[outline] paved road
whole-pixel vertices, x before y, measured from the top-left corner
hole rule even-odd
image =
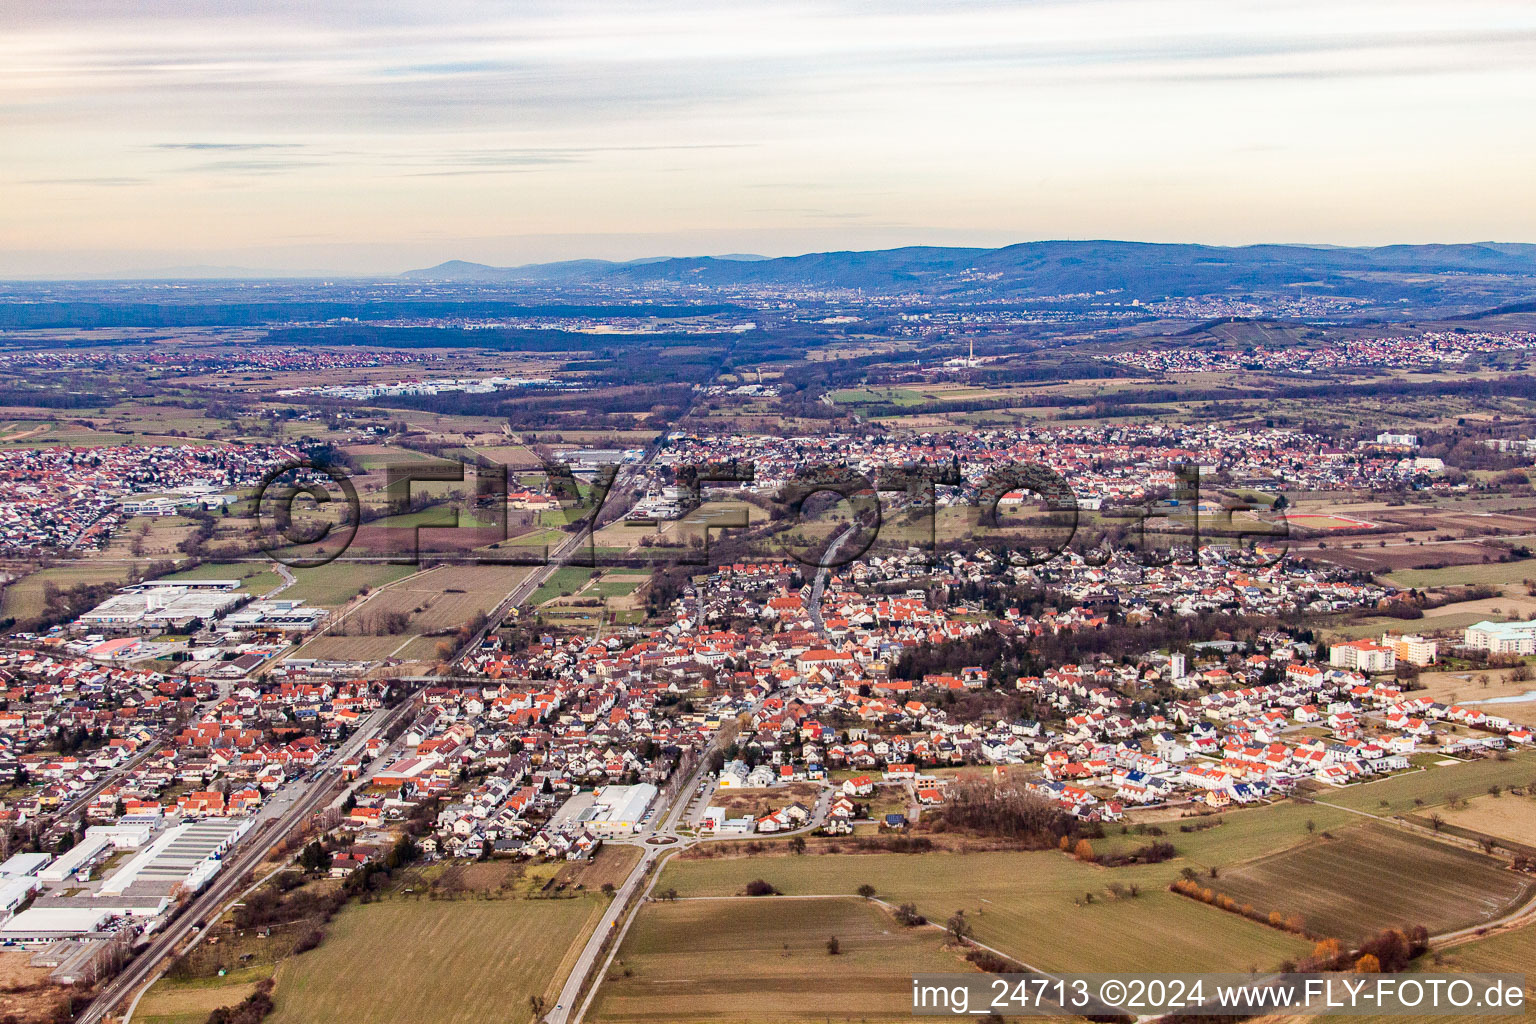
[[[288,566],[280,562],[273,562],[272,566],[274,570],[281,578],[283,582],[278,586],[264,595],[261,599],[266,600],[274,598],[297,583],[297,579]]]
[[[596,532],[603,525],[623,515],[631,503],[627,495],[636,477],[656,454],[654,450],[644,463],[623,468],[616,475],[602,507],[594,512],[590,529],[583,529],[571,535],[549,552],[546,563],[538,567],[488,614],[486,624],[461,647],[454,660],[476,647],[503,622],[511,610],[521,605],[560,568],[567,564],[588,544],[592,542]]]
[[[116,782],[162,746],[164,738],[156,738],[121,764],[110,770],[99,780],[56,810],[51,817],[51,821],[62,821],[87,807],[90,801],[110,785]]]
[[[225,902],[240,889],[245,874],[259,864],[276,840],[325,805],[337,779],[332,769],[361,750],[366,741],[389,727],[398,718],[410,712],[411,701],[404,701],[395,708],[378,710],[323,765],[318,778],[297,787],[286,786],[263,805],[250,832],[237,845],[214,880],[177,917],[158,933],[130,964],[102,990],[95,1000],[76,1019],[79,1024],[98,1024],[139,986],[157,974],[163,962],[202,921],[212,920],[223,908]]]
[[[331,770],[363,748],[367,740],[387,730],[399,717],[409,713],[410,700],[392,709],[378,712],[326,761],[317,779],[300,787],[286,786],[264,804],[244,842],[238,844],[213,882],[155,937],[76,1019],[81,1024],[98,1024],[139,986],[157,976],[164,962],[200,922],[214,920],[238,889],[245,874],[261,862],[275,840],[325,806],[336,780]],[[519,605],[583,548],[591,535],[586,530],[571,535],[552,551],[546,564],[537,568],[491,611],[486,625],[466,643],[465,650],[475,647]],[[644,877],[644,869],[661,851],[651,846],[637,869],[626,882],[567,984],[572,998],[601,947],[601,940]],[[644,464],[622,468],[609,491],[620,503],[595,513],[592,531],[628,510],[628,489],[654,456],[654,451]],[[707,766],[707,753],[670,811],[665,828],[675,828],[677,815]],[[73,803],[86,802],[108,784],[106,780]],[[149,748],[135,757],[148,756]]]
[[[811,596],[807,608],[814,630],[825,637],[826,633],[821,613],[821,602],[830,570],[825,564],[819,568],[813,583]],[[858,531],[858,524],[852,523],[825,548],[822,562],[831,563],[844,543]]]
[[[643,884],[652,865],[661,857],[683,847],[679,842],[661,846],[644,844],[642,857],[619,888],[566,980],[555,1007],[546,1016],[547,1024],[566,1024],[581,1019],[575,1004],[583,982],[600,956],[604,956],[603,942],[617,925]],[[692,795],[708,770],[710,756],[721,738],[718,733],[715,739],[699,756],[698,763],[684,785],[680,786],[650,836],[669,836],[675,839],[678,822]],[[587,994],[579,1011],[584,1011],[600,982],[600,978]],[[606,952],[605,964],[611,958],[619,943],[617,938]]]
[[[720,744],[723,735],[717,733],[710,745],[701,752],[698,763],[685,783],[680,787],[653,830],[621,842],[642,847],[642,857],[617,892],[562,988],[556,1007],[546,1015],[547,1024],[578,1024],[590,1005],[633,917],[626,922],[605,951],[604,940],[618,926],[632,903],[645,901],[662,873],[651,868],[659,861],[698,843],[738,839],[737,836],[683,837],[678,834],[679,823],[708,771],[710,756]],[[832,799],[832,790],[828,786],[819,796],[808,823],[800,829],[774,834],[780,839],[811,832],[823,824]],[[575,1003],[583,983],[601,956],[603,968],[579,1005]],[[661,836],[674,841],[658,846],[647,841]]]

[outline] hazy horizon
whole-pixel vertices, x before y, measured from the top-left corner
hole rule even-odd
[[[780,253],[753,253],[733,251],[654,253],[639,256],[611,257],[583,255],[500,264],[452,256],[430,263],[375,272],[357,272],[320,268],[279,268],[190,263],[179,265],[132,267],[123,270],[73,274],[22,274],[0,275],[0,280],[18,282],[101,282],[147,280],[257,280],[343,278],[385,280],[455,262],[510,269],[568,262],[596,261],[616,264],[658,262],[672,259],[767,260],[841,252],[874,252],[908,248],[961,248],[998,249],[1017,245],[1100,242],[1155,245],[1184,245],[1237,249],[1253,246],[1274,246],[1327,249],[1362,249],[1408,245],[1476,246],[1481,245],[1532,245],[1536,243],[1498,239],[1465,240],[1442,242],[1387,242],[1377,246],[1354,246],[1330,242],[1262,241],[1225,244],[1194,241],[1158,241],[1116,238],[1074,239],[1018,239],[996,245],[935,244],[925,242],[864,248],[842,247],[798,250]]]
[[[640,5],[585,2],[334,3],[314,8],[284,0],[231,5],[160,0],[22,0],[0,13],[0,118],[8,143],[3,179],[10,201],[0,213],[0,278],[98,277],[204,264],[339,275],[387,275],[456,258],[495,265],[744,252],[772,255],[919,244],[995,246],[1033,238],[1111,238],[1232,245],[1310,236],[1343,246],[1536,236],[1536,204],[1523,179],[1536,143],[1527,112],[1536,96],[1536,7],[1502,0],[1463,3],[1167,0],[736,5],[667,0]]]

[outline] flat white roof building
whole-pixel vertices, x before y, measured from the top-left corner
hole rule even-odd
[[[124,631],[161,629],[167,626],[184,625],[195,619],[209,621],[232,608],[251,595],[230,589],[231,580],[153,582],[124,589],[77,618],[76,625],[81,628]]]
[[[19,876],[0,881],[0,914],[9,915],[42,885],[39,879],[29,876]]]
[[[25,943],[44,943],[63,938],[95,932],[114,914],[111,909],[83,906],[65,908],[61,907],[31,908],[16,915],[0,927],[0,939]]]
[[[38,877],[45,881],[56,882],[64,881],[77,871],[86,866],[110,846],[117,849],[134,849],[148,842],[152,829],[146,825],[117,825],[89,826],[84,838],[56,860],[39,870]]]
[[[10,878],[34,875],[49,863],[53,859],[51,855],[46,853],[17,853],[0,864],[0,878]]]
[[[631,786],[612,785],[601,787],[595,791],[593,804],[581,815],[580,823],[596,832],[612,834],[623,834],[636,832],[646,811],[660,792],[655,785],[643,783]]]
[[[179,886],[195,892],[220,869],[222,856],[253,824],[252,818],[232,819],[212,818],[173,826],[101,883],[99,891],[102,896],[116,896],[131,892],[168,894]]]
[[[285,600],[256,601],[237,611],[229,613],[220,621],[220,629],[227,631],[255,628],[268,628],[306,631],[315,627],[326,617],[327,613],[323,608],[304,606],[303,600]]]
[[[1464,642],[1467,647],[1479,650],[1485,650],[1493,654],[1515,654],[1522,655],[1536,653],[1536,620],[1522,622],[1500,623],[1484,621],[1466,628],[1464,634]]]

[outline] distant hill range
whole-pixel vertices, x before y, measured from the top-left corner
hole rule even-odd
[[[1496,243],[1401,245],[1367,248],[1292,245],[1216,246],[1105,241],[1043,241],[996,248],[910,247],[886,250],[830,252],[778,258],[736,256],[645,259],[623,263],[590,259],[504,268],[456,260],[401,275],[407,279],[584,288],[674,286],[679,289],[814,288],[977,301],[1113,292],[1142,301],[1219,293],[1273,294],[1282,292],[1359,297],[1385,303],[1399,300],[1491,304],[1536,298],[1536,245]]]

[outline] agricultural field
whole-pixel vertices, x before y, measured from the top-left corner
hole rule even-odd
[[[965,972],[975,970],[955,951],[946,948],[939,928],[903,928],[880,904],[850,897],[826,900],[792,899],[693,900],[648,903],[640,910],[589,1013],[588,1020],[611,1022],[704,1021],[708,1022],[825,1020],[910,1021],[910,978],[913,972]],[[830,956],[826,943],[836,936],[840,953]]]
[[[1191,865],[1200,869],[1223,868],[1306,842],[1316,831],[1341,827],[1358,822],[1358,816],[1336,807],[1287,801],[1271,806],[1256,806],[1188,819],[1172,818],[1155,823],[1166,832],[1162,838],[1174,845],[1179,855],[1166,873],[1168,883],[1174,880],[1182,866]],[[1110,853],[1133,849],[1149,841],[1149,837],[1130,835],[1111,835],[1095,842],[1095,848]]]
[[[543,464],[536,455],[524,446],[503,444],[493,445],[477,444],[467,446],[466,451],[471,454],[485,457],[494,462],[516,469],[535,469],[542,468]]]
[[[349,617],[336,632],[347,633],[350,627],[366,632],[380,627],[384,619],[395,614],[408,616],[408,624],[404,630],[390,630],[395,636],[406,633],[425,634],[456,629],[480,612],[489,612],[533,570],[528,566],[441,566],[418,574],[379,591]]]
[[[403,578],[418,570],[415,566],[362,563],[333,562],[323,566],[291,570],[297,582],[281,593],[283,598],[302,599],[310,604],[331,608],[341,607],[357,595],[363,588],[374,589]]]
[[[1398,586],[1423,589],[1429,587],[1479,584],[1496,585],[1517,584],[1529,579],[1536,579],[1536,559],[1521,559],[1516,561],[1454,566],[1438,569],[1412,569],[1391,573],[1387,578]]]
[[[1490,542],[1471,539],[1457,542],[1409,543],[1404,541],[1432,541],[1436,534],[1424,533],[1414,535],[1400,534],[1392,536],[1383,547],[1377,538],[1354,536],[1320,539],[1316,534],[1297,544],[1296,549],[1340,565],[1365,571],[1396,580],[1400,574],[1432,573],[1432,576],[1405,575],[1406,579],[1419,579],[1432,581],[1398,585],[1422,587],[1479,582],[1509,582],[1494,579],[1487,581],[1466,578],[1467,573],[1491,568],[1498,577],[1497,567],[1515,564],[1493,561],[1507,550]]]
[[[275,1008],[269,1024],[377,1024],[382,1021],[408,1021],[412,1024],[476,1024],[489,1019],[519,1024],[530,1021],[529,995],[543,995],[551,1006],[585,938],[607,905],[606,897],[591,895],[566,899],[519,899],[422,901],[400,898],[347,908],[327,925],[327,938],[318,948],[283,962],[276,973]]]
[[[1463,971],[1518,972],[1529,973],[1536,962],[1536,925],[1529,924],[1450,947],[1441,954],[1445,968]],[[1441,968],[1425,963],[1426,970],[1437,970]]]
[[[1449,824],[1501,839],[1505,839],[1531,847],[1536,847],[1536,797],[1484,794],[1452,808],[1447,807],[1437,811]]]
[[[736,896],[751,879],[763,878],[788,895],[840,895],[854,893],[861,884],[874,884],[881,899],[893,903],[913,901],[927,917],[942,921],[961,908],[971,918],[976,938],[1033,967],[1063,970],[1242,970],[1271,967],[1304,954],[1310,946],[1299,938],[1174,894],[1165,888],[1178,874],[1179,860],[1148,867],[1106,869],[1051,852],[820,855],[673,860],[664,870],[657,889],[676,888],[681,896]],[[1116,896],[1107,888],[1113,883],[1139,886],[1139,896]]]
[[[108,543],[95,557],[111,560],[150,558],[182,558],[178,545],[196,531],[196,526],[192,521],[181,516],[149,517],[131,517],[114,531]]]
[[[1351,530],[1370,529],[1377,527],[1377,523],[1355,517],[1337,514],[1298,512],[1288,512],[1283,516],[1287,524],[1309,530],[1319,530],[1323,531],[1347,529]]]
[[[1311,933],[1356,943],[1385,928],[1423,925],[1435,934],[1494,920],[1530,898],[1536,881],[1508,870],[1493,859],[1390,826],[1363,823],[1314,840],[1302,846],[1238,866],[1202,883],[1264,913],[1299,914]]]
[[[1512,594],[1506,596],[1468,601],[1456,602],[1424,610],[1424,620],[1416,625],[1429,629],[1447,628],[1442,620],[1448,618],[1475,617],[1474,622],[1486,619],[1498,620],[1506,616],[1522,619],[1536,618],[1536,597]]]
[[[533,569],[525,566],[439,566],[419,573],[411,566],[379,566],[375,570],[391,570],[396,576],[349,609],[320,634],[305,642],[293,656],[355,661],[375,661],[391,658],[420,663],[438,659],[439,646],[475,617],[497,606]]]
[[[826,396],[833,403],[847,405],[887,404],[906,405],[917,405],[922,403],[923,399],[916,391],[905,388],[856,388],[832,392]]]

